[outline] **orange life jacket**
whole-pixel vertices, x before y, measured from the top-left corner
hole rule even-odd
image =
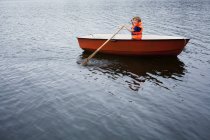
[[[132,26],[132,29],[134,29],[136,26],[141,28],[142,29],[138,32],[134,31],[136,32],[133,31],[132,34],[132,38],[135,39],[141,39],[142,38],[142,34],[143,30],[142,22],[140,22],[137,24]]]

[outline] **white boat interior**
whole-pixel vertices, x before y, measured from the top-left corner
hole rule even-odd
[[[154,35],[142,35],[142,40],[167,40],[176,39],[174,40],[179,39],[187,39],[189,38],[174,36],[170,36]],[[88,35],[79,37],[77,38],[93,39],[108,39],[113,35],[111,34],[92,34]],[[131,40],[132,38],[130,34],[118,34],[112,39],[121,40]]]

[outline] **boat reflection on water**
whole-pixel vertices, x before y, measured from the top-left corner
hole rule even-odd
[[[103,73],[103,74],[108,76],[108,78],[113,78],[111,79],[117,80],[120,78],[125,79],[123,82],[127,84],[129,88],[135,91],[138,91],[141,86],[141,84],[145,82],[145,81],[149,81],[153,83],[158,86],[160,86],[164,88],[169,89],[168,87],[164,85],[165,79],[181,80],[181,77],[183,77],[186,71],[185,68],[185,64],[181,61],[180,61],[178,57],[144,57],[136,57],[124,56],[108,55],[102,54],[98,54],[93,58],[91,59],[87,67],[89,70],[95,74]],[[84,51],[82,55],[80,57],[80,61],[84,61],[84,59],[88,57],[91,53]]]

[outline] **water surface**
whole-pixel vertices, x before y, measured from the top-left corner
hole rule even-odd
[[[201,139],[206,140],[210,138],[210,46],[209,35],[210,25],[210,0],[204,0],[117,0],[113,1],[108,0],[8,0],[0,0],[0,127],[0,140],[7,140],[43,140],[53,140],[64,139],[68,140],[107,139],[123,140],[132,139],[172,139],[176,140],[187,139],[194,140]],[[184,36],[191,39],[186,48],[178,57],[127,57],[97,54],[86,68],[79,64],[89,55],[80,49],[76,40],[77,36],[95,33],[112,33],[118,25],[129,22],[131,17],[139,14],[143,20],[145,34]]]

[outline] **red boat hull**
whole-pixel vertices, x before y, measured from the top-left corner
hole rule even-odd
[[[137,56],[148,55],[172,55],[176,56],[180,54],[184,48],[187,43],[188,43],[189,39],[172,39],[150,40],[152,39],[146,40],[135,40],[129,39],[125,40],[121,39],[113,39],[104,46],[100,51],[102,53],[112,54],[119,55],[133,55]],[[94,51],[106,41],[106,39],[96,39],[82,38],[78,38],[78,41],[80,46],[83,50],[90,51]]]

